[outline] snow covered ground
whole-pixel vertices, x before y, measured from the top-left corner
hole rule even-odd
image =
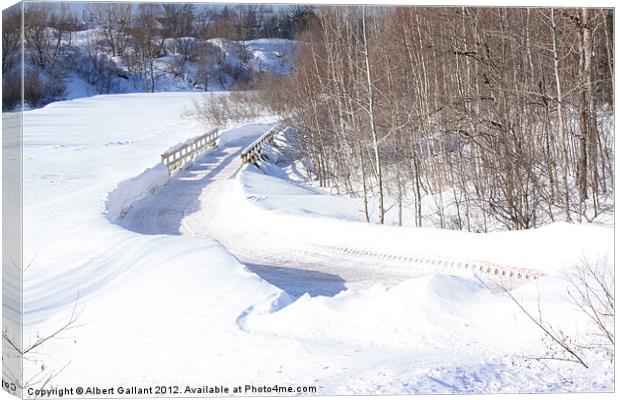
[[[287,137],[282,131],[276,139],[276,147],[269,150],[267,154],[272,162],[261,162],[261,170],[251,166],[244,168],[237,181],[246,205],[251,204],[252,213],[266,214],[263,222],[269,221],[271,234],[285,236],[297,226],[303,226],[304,237],[324,246],[338,247],[407,257],[418,256],[451,260],[468,260],[495,263],[501,265],[553,273],[578,263],[580,259],[597,260],[603,263],[613,263],[613,227],[605,224],[578,224],[556,223],[547,225],[543,228],[524,231],[507,231],[482,234],[452,230],[387,226],[364,223],[362,199],[333,195],[326,191],[314,187],[303,178],[298,163],[292,162]]]
[[[613,366],[595,361],[588,370],[571,364],[548,367],[530,358],[547,350],[540,331],[505,295],[490,290],[468,271],[428,275],[439,266],[418,261],[414,268],[402,259],[389,256],[479,260],[544,271],[549,275],[515,289],[512,294],[533,311],[540,305],[546,320],[576,337],[592,333],[587,319],[562,297],[566,284],[559,271],[586,258],[613,267],[613,229],[594,225],[553,225],[535,231],[486,234],[373,226],[360,223],[359,204],[302,186],[274,162],[264,166],[270,175],[252,166],[240,168],[239,152],[275,122],[269,120],[223,129],[220,147],[170,179],[158,163],[161,152],[205,131],[205,127],[179,116],[198,93],[158,93],[98,96],[52,104],[24,115],[24,258],[29,266],[24,276],[25,343],[31,343],[67,322],[77,301],[78,319],[75,328],[44,344],[26,366],[26,377],[45,371],[59,371],[52,384],[62,386],[120,386],[179,385],[182,393],[187,385],[267,385],[316,386],[318,395],[362,394],[542,392],[573,390],[606,391],[614,389]]]

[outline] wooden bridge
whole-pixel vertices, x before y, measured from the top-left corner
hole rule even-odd
[[[180,170],[199,157],[216,148],[217,148],[219,140],[219,132],[218,128],[212,128],[205,134],[191,139],[183,143],[177,145],[161,154],[161,162],[168,170],[170,176]],[[248,163],[257,164],[259,160],[263,159],[262,152],[266,146],[273,144],[275,135],[278,131],[278,127],[273,127],[266,132],[241,151],[241,159],[243,164]]]

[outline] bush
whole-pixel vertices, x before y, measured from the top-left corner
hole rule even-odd
[[[243,91],[239,92],[233,92],[228,95],[210,93],[203,95],[202,99],[194,102],[194,111],[192,115],[209,127],[216,126],[225,126],[231,122],[238,123],[251,121],[268,113],[268,110],[260,104],[258,94],[253,91]]]
[[[25,72],[24,81],[24,102],[30,106],[35,107],[41,106],[50,102],[64,98],[67,93],[66,83],[61,73],[57,71],[47,71],[45,72],[38,68],[33,68]]]

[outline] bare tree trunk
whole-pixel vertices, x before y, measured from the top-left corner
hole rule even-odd
[[[588,133],[587,137],[588,170],[589,185],[591,188],[593,206],[595,216],[598,211],[598,185],[599,181],[598,168],[598,139],[599,139],[594,102],[592,78],[592,54],[593,30],[591,26],[592,22],[590,18],[590,10],[586,8],[582,8],[583,39],[584,67],[585,88],[587,101],[587,117]]]
[[[614,60],[613,37],[613,10],[601,10],[601,13],[603,13],[603,18],[605,37],[605,46],[607,54],[607,64],[609,72],[611,79],[611,85],[612,91],[611,98],[612,100],[614,95],[615,89]],[[613,111],[614,105],[613,99],[610,103]]]
[[[366,172],[364,167],[363,154],[361,148],[361,144],[359,148],[359,163],[361,175],[362,177],[363,195],[364,211],[366,222],[370,222],[369,212],[368,205],[368,194],[366,178]]]
[[[366,74],[368,89],[368,110],[369,120],[372,136],[376,170],[378,180],[379,200],[379,212],[380,224],[384,224],[385,211],[384,206],[383,180],[379,147],[379,143],[375,121],[374,98],[372,77],[370,65],[368,39],[366,24],[366,6],[363,6],[362,24],[363,36],[364,50],[363,54],[366,67]]]
[[[563,113],[564,106],[560,81],[559,58],[557,47],[557,26],[553,7],[550,12],[554,65],[554,70],[556,85],[556,93],[558,105],[557,110],[558,127],[560,136],[561,162],[563,192],[562,197],[566,219],[567,222],[571,222],[569,202],[568,169],[568,152]]]

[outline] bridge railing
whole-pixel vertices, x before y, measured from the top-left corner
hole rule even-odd
[[[265,147],[274,143],[275,134],[279,131],[277,127],[273,127],[266,132],[258,138],[248,146],[241,152],[241,158],[243,164],[247,163],[251,163],[256,164],[262,157],[262,152]]]
[[[187,163],[194,160],[201,155],[206,153],[218,146],[219,133],[218,128],[213,128],[203,135],[193,138],[166,151],[165,153],[161,154],[161,161],[167,168],[170,176],[187,165]]]

